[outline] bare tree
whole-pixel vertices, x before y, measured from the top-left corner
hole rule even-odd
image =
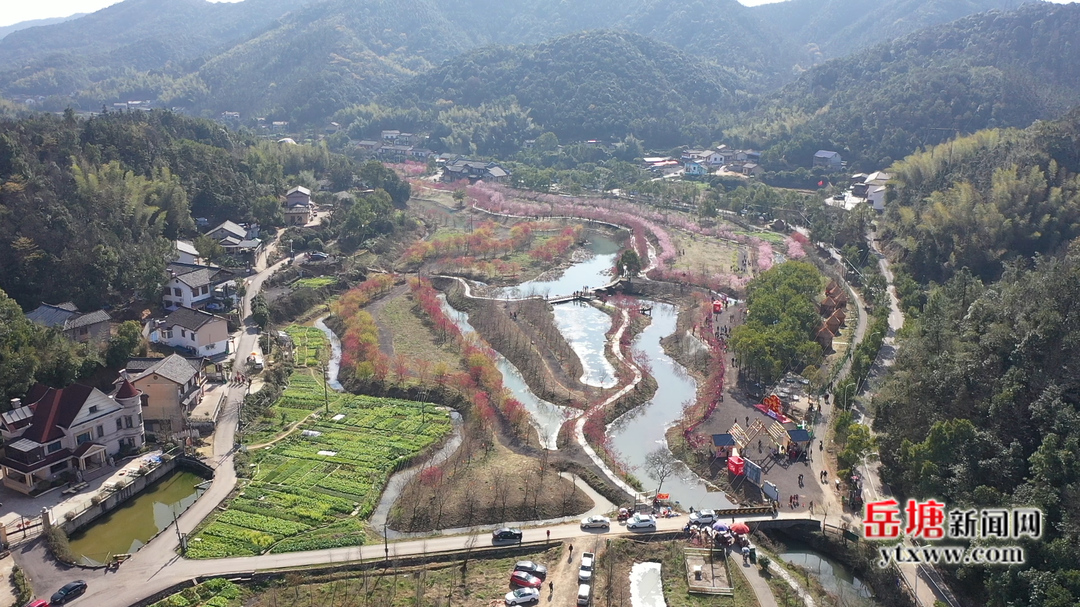
[[[678,462],[674,455],[664,446],[646,454],[644,469],[650,476],[658,481],[657,493],[659,493],[664,481],[676,471]]]

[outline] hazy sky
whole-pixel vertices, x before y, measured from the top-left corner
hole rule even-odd
[[[93,12],[117,2],[119,0],[4,0],[3,4],[6,5],[0,13],[0,26],[8,25],[28,20],[55,17],[62,17],[77,13],[88,13]],[[752,6],[784,0],[740,0],[745,5]],[[1076,0],[1049,0],[1060,3],[1068,3]],[[236,0],[210,0],[214,1],[238,1]]]

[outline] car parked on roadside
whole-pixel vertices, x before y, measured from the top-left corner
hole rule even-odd
[[[87,585],[85,581],[79,580],[67,583],[63,587],[53,594],[49,601],[49,605],[62,605],[67,603],[84,594],[87,589]]]
[[[516,541],[520,542],[522,539],[522,530],[515,528],[502,528],[492,531],[492,538],[493,542],[506,541]]]
[[[578,576],[579,582],[591,583],[595,557],[593,552],[583,552],[581,556],[581,563]]]
[[[702,525],[710,525],[717,521],[717,516],[714,510],[699,510],[701,511],[694,512],[689,515],[689,521],[691,524]]]
[[[540,601],[540,593],[538,589],[526,587],[516,589],[506,594],[505,599],[506,605],[513,606],[521,605]]]
[[[517,571],[522,571],[538,577],[542,580],[546,578],[547,574],[547,566],[534,562],[534,561],[527,560],[516,562],[514,570]]]
[[[607,529],[610,527],[610,519],[607,517],[596,515],[581,520],[581,529],[590,529],[594,528]]]
[[[651,515],[639,513],[635,513],[631,518],[627,520],[626,527],[628,529],[656,529],[656,519]]]
[[[511,574],[510,585],[523,587],[538,588],[542,585],[542,580],[534,575],[521,571],[515,571]]]
[[[50,607],[48,602],[42,599],[37,599],[30,602],[23,607]]]

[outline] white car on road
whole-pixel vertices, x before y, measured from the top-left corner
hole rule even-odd
[[[657,525],[655,517],[651,515],[639,513],[635,513],[634,516],[627,520],[626,525],[626,529],[650,529],[655,530]]]
[[[593,528],[608,529],[610,526],[610,519],[607,517],[596,515],[595,516],[591,516],[582,520],[580,525],[582,529],[589,529]]]
[[[713,510],[701,510],[690,514],[689,519],[689,523],[697,525],[710,525],[716,522],[717,516]]]

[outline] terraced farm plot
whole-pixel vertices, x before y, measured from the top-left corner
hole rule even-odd
[[[327,357],[329,353],[329,342],[325,334],[319,328],[290,325],[284,329],[291,339],[295,347],[296,359],[296,365],[306,367],[318,367],[321,363],[320,357]]]
[[[303,417],[317,412],[296,432],[270,446],[255,450],[252,459],[257,468],[250,483],[229,505],[227,510],[216,514],[189,544],[188,557],[212,558],[337,547],[364,543],[363,523],[375,507],[391,472],[447,434],[451,428],[448,412],[432,404],[331,392],[330,415],[324,413],[323,384],[309,374],[297,372],[273,410]]]

